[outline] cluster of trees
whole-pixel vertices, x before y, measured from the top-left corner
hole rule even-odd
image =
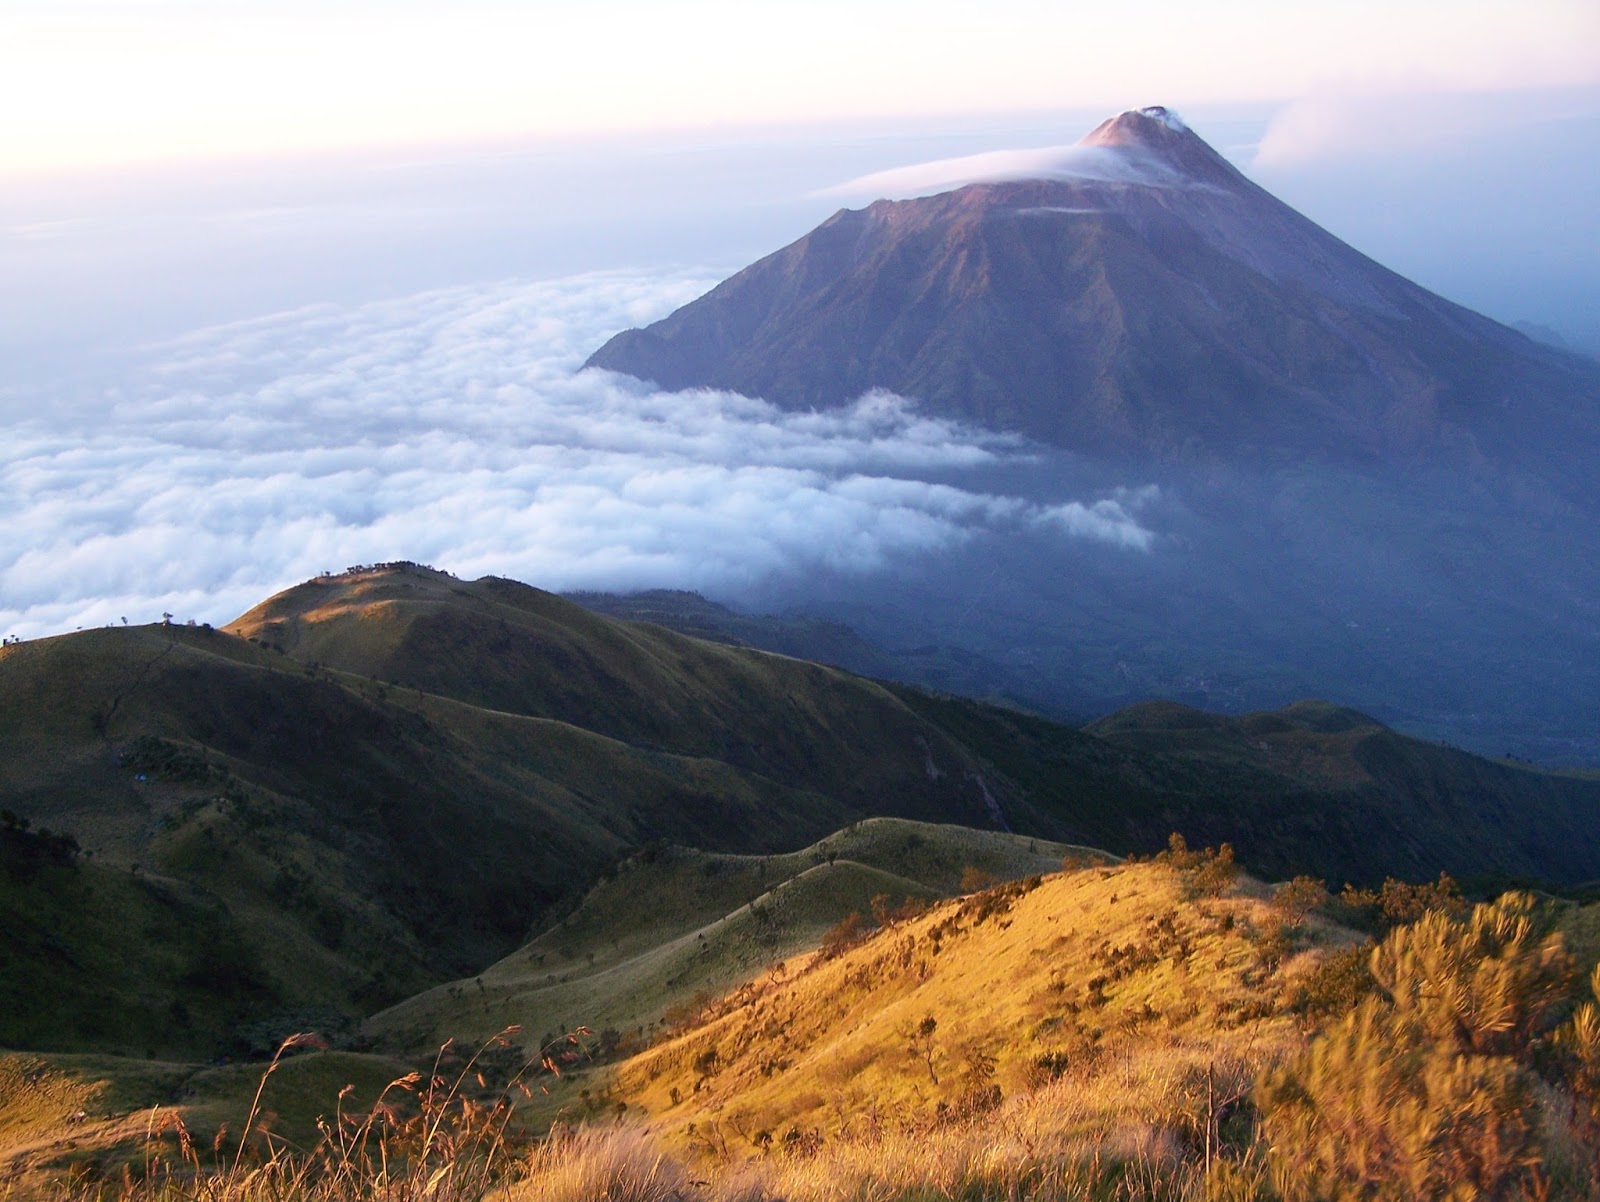
[[[347,566],[342,572],[325,571],[320,574],[320,578],[329,579],[339,576],[352,576],[376,571],[406,570],[410,569],[434,572],[442,571],[430,565],[407,560],[397,560]],[[454,577],[452,573],[444,572],[443,574]]]

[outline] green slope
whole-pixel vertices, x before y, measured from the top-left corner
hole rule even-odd
[[[1515,879],[1577,884],[1600,874],[1600,791],[1590,779],[1493,761],[1396,733],[1361,713],[1318,702],[1303,702],[1274,711],[1227,718],[1165,701],[1132,707],[1079,730],[961,699],[896,689],[906,703],[959,739],[1052,818],[1052,836],[1123,851],[1155,852],[1172,829],[1199,843],[1231,842],[1250,869],[1275,880],[1306,872],[1339,883],[1375,884],[1388,875],[1423,881],[1446,871],[1466,881]]]
[[[765,856],[716,854],[676,847],[646,849],[593,889],[573,912],[534,940],[476,976],[429,990],[373,1017],[362,1029],[381,1044],[422,1052],[451,1038],[471,1045],[514,1023],[523,1027],[525,1041],[556,1036],[580,1025],[643,1039],[674,1009],[758,974],[765,966],[816,944],[824,932],[851,913],[871,916],[874,897],[899,907],[905,900],[951,896],[969,867],[1003,880],[1057,870],[1064,855],[1095,852],[1025,836],[895,819],[868,819],[792,854]]]
[[[626,852],[657,840],[742,852],[792,850],[875,811],[981,824],[987,817],[974,759],[876,684],[814,665],[611,624],[531,589],[576,626],[557,629],[570,657],[587,656],[587,678],[558,656],[523,667],[527,698],[583,690],[581,713],[598,731],[539,714],[511,712],[513,677],[479,703],[304,663],[225,632],[183,627],[110,628],[4,648],[0,662],[0,804],[40,825],[71,832],[106,870],[161,879],[240,939],[239,959],[258,968],[244,1018],[286,1026],[310,1007],[354,1016],[488,964],[518,945],[553,906],[573,897]],[[56,966],[60,988],[81,995],[143,989],[148,971],[111,955]],[[0,1018],[0,1045],[125,1047],[49,1035],[49,996],[34,990]],[[414,631],[393,642],[384,606],[362,608],[339,641],[363,654],[399,656]],[[192,922],[144,923],[133,945],[162,959],[182,958]],[[199,976],[185,996],[193,1014],[234,1015],[237,988]],[[152,1034],[152,1051],[187,1054],[216,1024]],[[404,569],[371,578],[450,594],[456,583],[440,574]],[[464,694],[451,680],[474,680],[473,659],[442,654],[436,689]],[[113,928],[120,903],[103,891],[84,903],[82,922]],[[16,910],[53,914],[62,902],[30,899]],[[158,1011],[173,1001],[171,984],[151,991]]]

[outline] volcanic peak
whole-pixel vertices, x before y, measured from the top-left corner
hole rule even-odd
[[[1198,138],[1181,118],[1172,110],[1160,105],[1131,110],[1127,110],[1105,120],[1080,139],[1079,145],[1124,146],[1158,146],[1183,135]]]
[[[1236,169],[1194,132],[1173,110],[1157,105],[1123,112],[1106,120],[1079,140],[1078,146],[1103,148],[1152,159],[1162,166],[1194,180],[1215,184],[1236,182],[1242,179]]]
[[[1165,124],[1168,128],[1178,132],[1186,132],[1188,127],[1175,111],[1168,109],[1163,106],[1157,105],[1144,107],[1136,111],[1136,115],[1142,116],[1157,120]]]

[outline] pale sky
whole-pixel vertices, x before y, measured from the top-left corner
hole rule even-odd
[[[1180,107],[1236,101],[1285,101],[1309,95],[1511,90],[1600,83],[1600,5],[1594,0],[1218,0],[1144,0],[1139,5],[1063,3],[1059,0],[812,0],[764,4],[743,0],[562,0],[456,0],[451,4],[388,0],[0,0],[0,173],[367,146],[931,114],[1166,103]]]

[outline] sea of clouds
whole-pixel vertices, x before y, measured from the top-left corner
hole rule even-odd
[[[0,398],[9,426],[0,472],[0,634],[29,637],[162,615],[221,624],[288,584],[353,564],[411,558],[469,577],[494,573],[553,589],[695,588],[724,597],[789,574],[875,572],[988,535],[1031,531],[1145,552],[1157,536],[1143,518],[1157,496],[1150,488],[1029,501],[962,482],[1034,453],[1021,440],[925,416],[904,399],[873,393],[838,411],[790,413],[750,398],[710,391],[662,392],[629,378],[578,367],[611,332],[658,318],[715,282],[701,272],[602,274],[455,288],[357,306],[317,306],[202,331],[143,350],[111,383],[83,394],[37,389]]]

